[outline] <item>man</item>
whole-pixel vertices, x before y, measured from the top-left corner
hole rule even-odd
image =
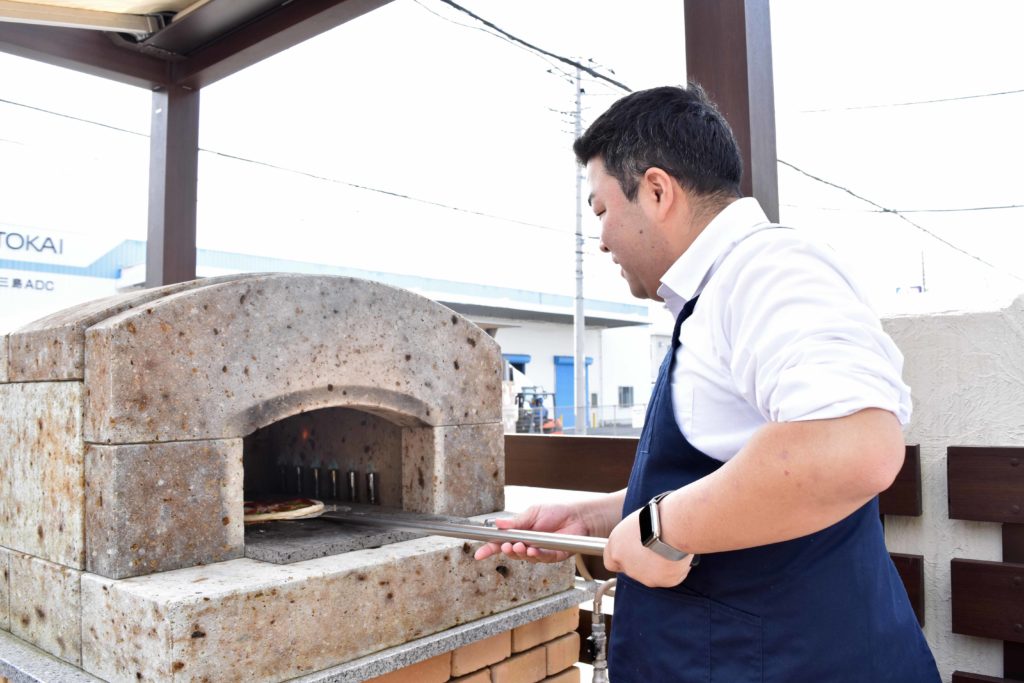
[[[672,345],[652,394],[628,489],[581,504],[536,506],[498,526],[609,537],[604,565],[619,573],[609,660],[612,682],[711,681],[726,683],[864,682],[934,683],[940,677],[884,543],[875,496],[893,481],[903,462],[902,426],[910,416],[909,390],[900,378],[902,358],[833,251],[799,231],[771,224],[753,198],[740,199],[741,160],[731,129],[698,85],[688,89],[665,87],[631,94],[612,105],[573,146],[579,162],[587,166],[591,207],[602,223],[601,250],[612,255],[635,297],[662,300],[677,318]],[[476,554],[478,560],[498,552],[530,561],[559,561],[566,554],[507,543],[485,545]]]

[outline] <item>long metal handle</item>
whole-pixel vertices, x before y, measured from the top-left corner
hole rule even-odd
[[[587,555],[602,556],[607,542],[605,538],[520,530],[502,530],[481,525],[452,523],[441,521],[410,519],[359,514],[334,513],[328,512],[320,517],[341,523],[386,528],[394,530],[438,535],[475,540],[501,543],[506,542],[522,542],[541,548],[552,550],[559,550]]]

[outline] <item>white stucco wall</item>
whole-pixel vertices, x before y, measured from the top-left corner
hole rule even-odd
[[[923,515],[918,518],[891,516],[886,519],[886,539],[890,551],[923,555],[925,563],[925,633],[935,655],[943,680],[949,682],[954,670],[1002,677],[1002,642],[951,633],[950,560],[954,558],[1002,561],[1001,525],[948,519],[946,452],[947,446],[1024,446],[1024,296],[1000,311],[903,316],[886,319],[883,324],[905,355],[904,378],[913,390],[914,415],[905,435],[907,444],[921,444]]]

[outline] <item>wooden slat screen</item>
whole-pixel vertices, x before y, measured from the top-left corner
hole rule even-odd
[[[948,447],[947,452],[947,467],[949,515],[951,519],[1024,524],[1024,448],[994,447]]]
[[[879,496],[880,514],[911,516],[922,516],[922,494],[920,460],[920,445],[907,445],[903,466],[891,486]]]
[[[910,602],[920,625],[924,626],[924,562],[922,556],[896,553],[890,553],[891,558],[907,591]]]
[[[1016,683],[1011,679],[994,677],[957,671],[952,674],[952,683]]]
[[[951,564],[951,585],[952,629],[954,633],[998,639],[1018,643],[1024,642],[1024,564],[957,559],[952,559]]]
[[[1024,680],[1024,513],[1024,447],[988,447],[954,446],[947,449],[948,506],[949,518],[1002,523],[1003,562],[989,562],[966,559],[951,560],[953,632],[1003,640],[1003,679],[956,671],[954,682]]]

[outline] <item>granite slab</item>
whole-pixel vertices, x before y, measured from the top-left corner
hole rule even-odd
[[[77,667],[54,657],[8,633],[0,631],[0,678],[5,677],[12,683],[105,683],[104,681],[88,674]]]
[[[403,668],[438,655],[526,624],[575,606],[593,596],[593,586],[588,584],[568,590],[468,623],[365,656],[344,664],[292,679],[291,683],[356,683]],[[67,663],[55,658],[9,634],[0,632],[0,676],[5,676],[13,683],[106,683],[101,680]]]
[[[429,537],[287,565],[277,565],[245,559],[115,581],[87,573],[82,580],[83,624],[83,669],[114,683],[133,683],[139,680],[168,680],[172,675],[190,680],[271,682],[304,675],[564,591],[573,586],[572,561],[550,565],[507,562],[495,557],[478,563],[471,557],[476,545],[455,540]]]
[[[256,560],[278,564],[288,564],[356,550],[377,548],[383,545],[408,540],[423,536],[406,532],[344,526],[325,520],[310,519],[303,520],[279,521],[259,524],[247,525],[245,531],[245,557]]]
[[[0,490],[0,545],[77,569],[84,569],[84,466],[82,432],[82,405],[83,385],[79,382],[30,382],[0,384]]]

